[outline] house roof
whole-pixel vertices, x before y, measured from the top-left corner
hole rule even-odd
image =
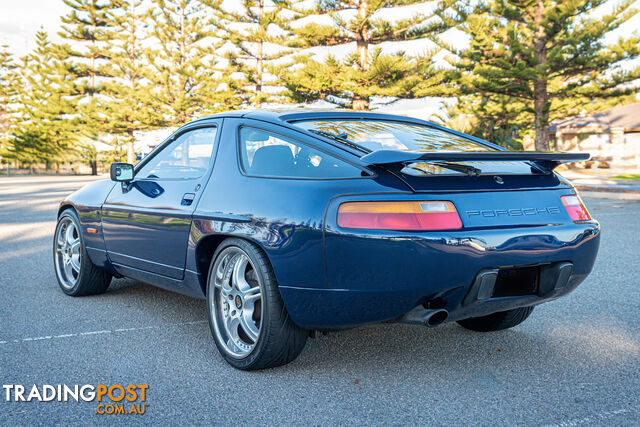
[[[640,102],[637,103],[619,106],[594,114],[582,116],[577,116],[556,120],[550,125],[550,132],[555,132],[558,130],[564,131],[574,129],[584,131],[590,130],[593,131],[606,131],[615,130],[632,131],[630,130],[640,131]]]

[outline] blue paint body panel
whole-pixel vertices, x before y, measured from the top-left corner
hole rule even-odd
[[[91,262],[119,274],[203,299],[208,261],[197,258],[206,241],[235,237],[252,241],[262,248],[272,265],[285,304],[294,322],[309,329],[340,329],[397,318],[423,302],[439,299],[450,313],[449,321],[545,302],[560,297],[577,287],[591,271],[599,247],[600,227],[595,220],[574,223],[566,212],[559,197],[576,194],[571,184],[557,174],[504,175],[504,183],[497,183],[492,176],[408,176],[360,160],[363,153],[295,126],[295,120],[318,118],[360,118],[403,121],[443,128],[415,119],[370,113],[328,112],[304,112],[282,113],[257,111],[222,113],[186,124],[142,161],[137,169],[184,131],[200,127],[217,126],[217,138],[208,173],[196,180],[135,180],[129,189],[110,181],[95,181],[69,196],[60,205],[76,209],[85,232],[87,227],[97,228],[98,234],[84,234]],[[362,169],[364,176],[347,179],[293,179],[252,177],[244,174],[239,166],[237,140],[239,127],[246,125],[275,133],[322,151]],[[381,201],[386,200],[450,200],[456,205],[464,227],[457,231],[412,232],[342,229],[337,224],[337,207],[345,201]],[[492,299],[482,304],[463,306],[463,301],[479,272],[485,269],[548,264],[558,262],[574,263],[568,285],[542,297],[533,295]],[[188,207],[181,203],[185,192],[196,196]],[[497,149],[493,144],[467,137]],[[151,196],[158,185],[159,196]]]

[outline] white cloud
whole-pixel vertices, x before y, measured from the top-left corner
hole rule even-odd
[[[48,32],[51,39],[56,41],[60,40],[56,33],[60,30],[60,17],[68,12],[68,7],[60,0],[22,0],[18,1],[0,0],[2,4],[0,8],[0,44],[8,44],[12,53],[19,57],[24,55],[34,47],[35,33],[42,27]]]

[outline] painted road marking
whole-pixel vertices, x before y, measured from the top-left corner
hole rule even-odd
[[[629,414],[637,411],[640,407],[634,407],[636,408],[623,409],[625,408],[614,410],[604,411],[596,414],[590,415],[580,418],[572,419],[563,421],[558,423],[545,425],[548,427],[573,427],[585,424],[593,425],[602,424],[605,420],[622,415]]]
[[[121,328],[110,330],[104,330],[90,331],[75,333],[71,333],[55,335],[50,335],[35,337],[29,337],[11,340],[4,340],[0,341],[0,345],[14,343],[40,341],[74,337],[98,335],[116,333],[157,329],[175,326],[191,325],[196,324],[206,323],[206,320],[185,322],[166,325],[148,326],[143,327]]]

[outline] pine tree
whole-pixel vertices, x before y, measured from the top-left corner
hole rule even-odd
[[[155,101],[161,105],[162,113],[167,125],[180,125],[196,116],[224,109],[233,109],[242,102],[242,98],[236,95],[236,83],[226,74],[217,68],[211,47],[212,35],[204,8],[200,0],[155,0],[156,7],[151,10],[148,15],[151,22],[153,36],[155,43],[145,51],[145,58],[149,66],[145,76],[151,83],[154,89],[151,93]]]
[[[76,153],[74,145],[77,135],[77,120],[74,116],[75,108],[71,96],[75,92],[74,78],[65,60],[66,56],[65,48],[50,43],[47,34],[42,29],[36,33],[36,47],[33,52],[22,58],[20,89],[17,100],[20,105],[18,112],[19,122],[16,129],[15,139],[9,156],[26,164],[45,163],[49,166],[74,157]]]
[[[300,15],[293,10],[289,0],[245,0],[231,4],[222,0],[203,0],[213,13],[212,23],[216,31],[215,36],[221,40],[220,48],[227,48],[229,44],[233,48],[227,52],[226,59],[229,64],[230,71],[242,74],[246,83],[242,91],[247,93],[254,104],[259,105],[272,97],[264,91],[265,87],[275,80],[269,70],[271,64],[293,51],[289,44],[291,33],[289,25],[293,17]]]
[[[102,104],[103,98],[96,96],[104,92],[104,86],[107,76],[104,71],[108,50],[109,15],[115,6],[111,0],[62,0],[71,10],[68,14],[62,17],[62,30],[58,34],[68,42],[65,46],[66,59],[64,58],[75,80],[74,104],[78,117],[76,124],[80,133],[77,145],[77,151],[83,161],[91,165],[92,173],[97,174],[97,164],[96,151],[92,141],[97,140],[104,131],[102,118],[104,108]]]
[[[463,16],[462,9],[457,7],[455,1],[449,0],[438,2],[428,15],[417,13],[405,19],[397,20],[385,19],[385,11],[422,2],[410,0],[319,0],[315,12],[333,20],[333,25],[310,23],[295,29],[299,47],[339,46],[355,42],[357,48],[341,62],[330,54],[323,63],[308,56],[297,58],[298,69],[283,69],[280,74],[292,98],[297,101],[310,101],[318,99],[335,100],[331,96],[348,99],[347,105],[357,110],[369,109],[370,97],[375,95],[406,98],[433,95],[445,95],[450,91],[442,83],[445,70],[435,68],[432,59],[436,51],[426,52],[422,57],[414,58],[403,52],[385,54],[377,45],[384,42],[396,42],[420,39],[428,39],[440,46],[445,46],[438,36],[458,22]]]
[[[520,105],[525,116],[517,118],[526,128],[535,130],[535,150],[549,150],[549,121],[575,110],[575,105],[583,105],[594,99],[624,96],[634,89],[623,85],[640,78],[640,67],[625,70],[620,62],[640,55],[640,36],[636,35],[620,39],[611,44],[605,44],[605,37],[634,15],[633,0],[624,0],[606,14],[593,13],[607,0],[567,0],[560,2],[549,0],[489,0],[480,4],[464,25],[464,29],[472,38],[470,48],[462,54],[461,68],[463,72],[461,82],[464,91],[480,99],[471,110],[483,114],[482,110],[489,108],[512,124],[513,106]],[[500,103],[506,104],[501,112]]]
[[[163,119],[151,93],[152,89],[145,77],[148,73],[144,55],[145,51],[144,43],[148,36],[144,27],[148,11],[144,4],[144,0],[113,0],[114,7],[108,17],[109,29],[106,35],[109,41],[109,49],[105,54],[108,58],[108,62],[103,71],[110,78],[105,84],[104,94],[108,97],[103,110],[104,128],[106,132],[115,136],[117,143],[124,142],[127,148],[127,160],[130,164],[135,162],[134,141],[134,132],[148,130],[163,124]]]
[[[105,59],[105,43],[108,30],[108,17],[110,12],[114,7],[113,2],[109,0],[62,0],[72,10],[67,15],[62,17],[62,30],[59,35],[73,44],[68,53],[74,64],[74,71],[75,77],[83,81],[82,92],[91,98],[100,91],[99,79],[106,76],[100,71],[100,62]]]
[[[15,105],[18,88],[17,81],[18,77],[17,72],[17,66],[14,61],[13,56],[10,52],[7,44],[0,46],[0,158],[4,164],[10,161],[6,158],[12,138],[12,133],[15,122]]]
[[[519,100],[515,100],[505,95],[491,94],[467,95],[459,96],[456,104],[448,108],[446,120],[442,120],[447,127],[475,136],[513,150],[523,150],[523,135],[521,130],[526,124],[529,114],[525,105]]]

